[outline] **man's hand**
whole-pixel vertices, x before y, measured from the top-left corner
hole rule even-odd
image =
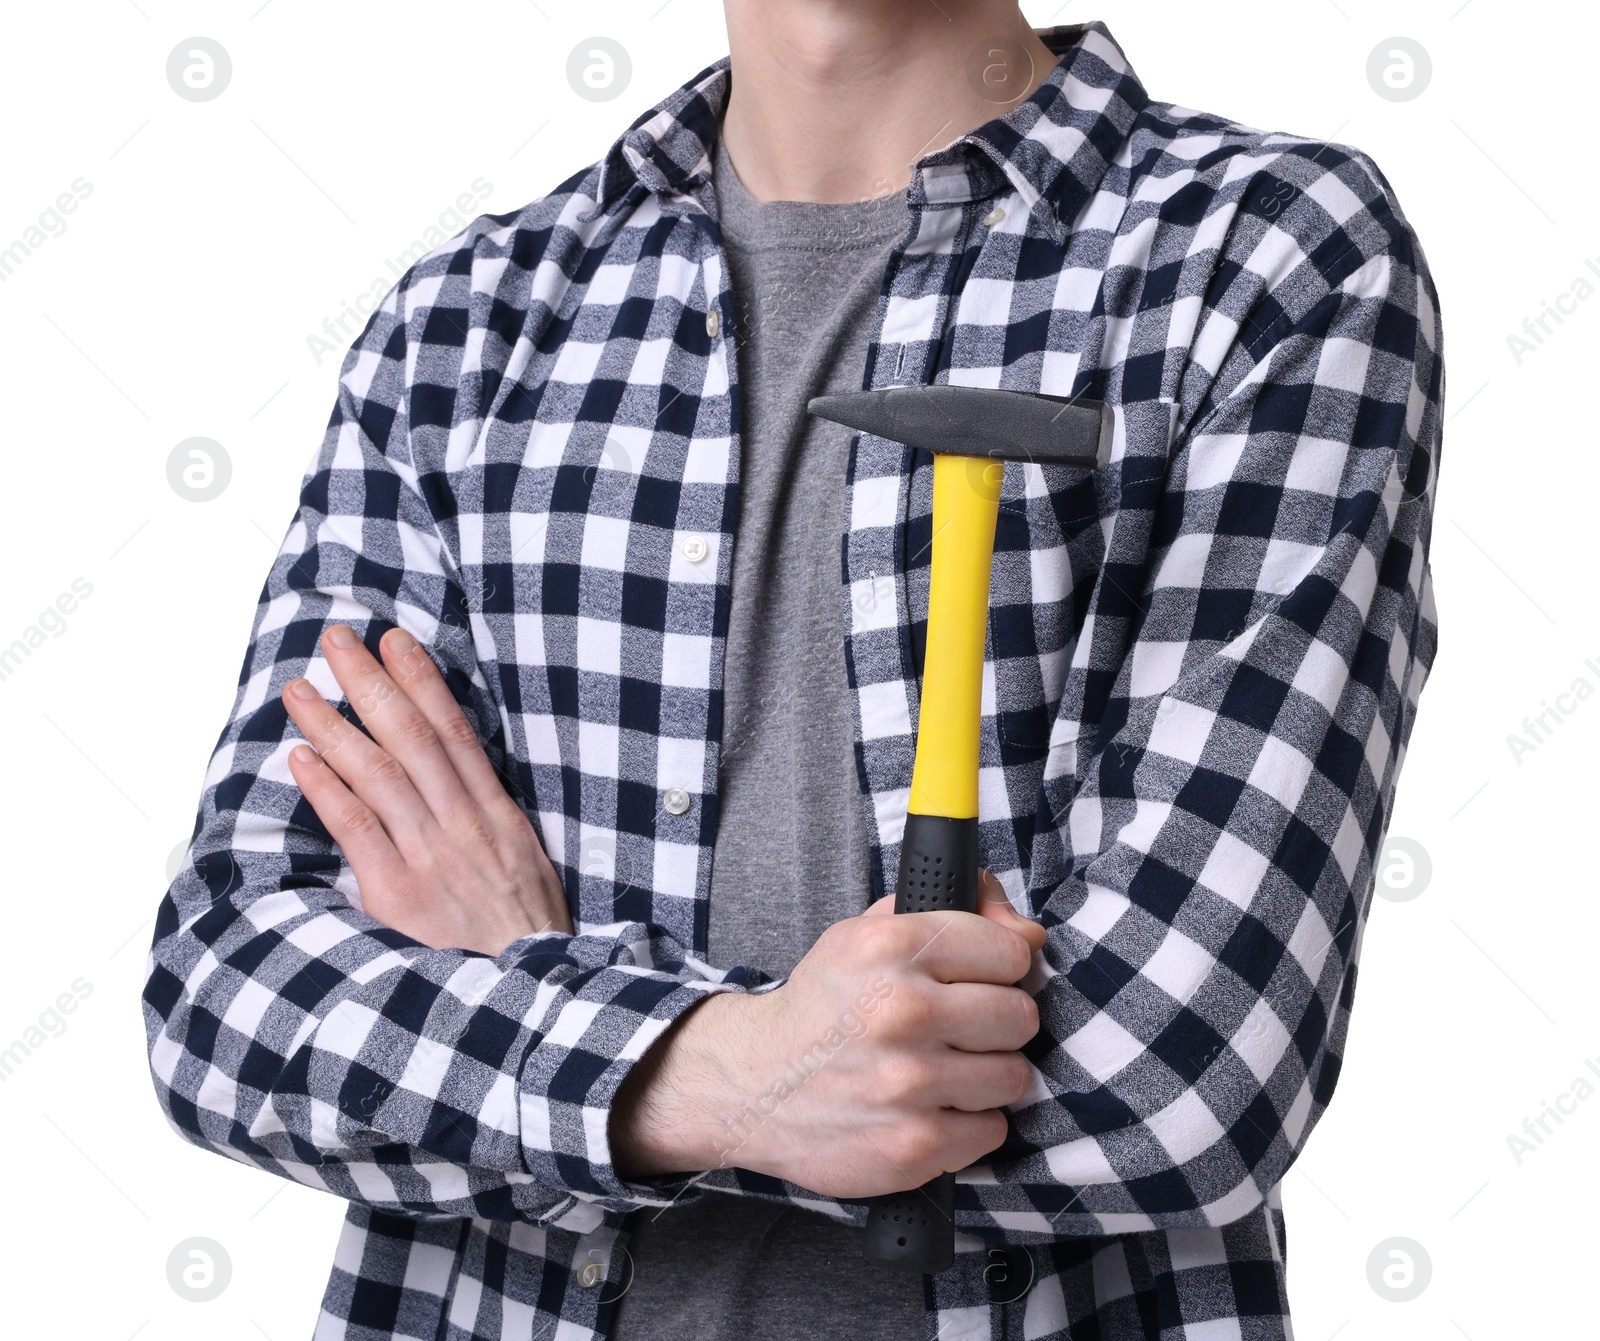
[[[402,629],[392,629],[381,639],[382,666],[368,653],[353,630],[342,624],[327,629],[321,644],[331,671],[373,739],[347,721],[303,677],[287,684],[282,695],[289,717],[317,750],[298,745],[289,755],[291,774],[354,870],[364,909],[370,916],[430,947],[469,949],[496,956],[516,939],[542,930],[572,931],[562,887],[525,814],[505,791],[468,721],[424,648]]]
[[[1013,913],[997,881],[983,872],[979,915],[942,912],[893,917],[891,898],[826,930],[781,988],[762,995],[717,994],[690,1010],[633,1069],[611,1107],[610,1136],[616,1168],[627,1179],[734,1165],[785,1179],[825,1195],[862,1198],[911,1188],[980,1159],[1004,1140],[1008,1124],[1000,1108],[1026,1094],[1032,1069],[1017,1050],[1036,1034],[1040,1022],[1033,998],[1015,986],[1046,939],[1044,928]]]

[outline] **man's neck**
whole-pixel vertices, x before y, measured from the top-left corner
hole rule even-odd
[[[1033,32],[1013,0],[727,0],[725,0],[733,85],[723,121],[723,142],[743,184],[755,199],[842,202],[881,196],[907,187],[913,162],[1005,112],[1035,91],[1058,59]]]

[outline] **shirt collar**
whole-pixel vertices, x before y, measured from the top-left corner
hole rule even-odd
[[[911,207],[981,199],[1009,187],[1019,192],[1030,211],[1043,201],[1047,226],[1063,241],[1083,205],[1096,188],[1149,98],[1121,49],[1103,22],[1039,29],[1039,37],[1060,58],[1040,87],[1026,100],[946,146],[917,160],[909,192]],[[724,56],[641,116],[612,145],[602,161],[595,214],[611,210],[636,185],[661,196],[697,195],[710,181],[712,148],[730,85],[730,58]]]

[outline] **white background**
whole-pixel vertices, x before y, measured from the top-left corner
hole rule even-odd
[[[717,0],[357,2],[83,0],[6,6],[0,85],[5,130],[0,249],[81,176],[93,194],[0,285],[6,520],[0,646],[80,577],[94,592],[0,688],[5,830],[0,1047],[23,1034],[76,979],[93,991],[0,1085],[9,1336],[293,1339],[309,1335],[342,1213],[336,1200],[185,1145],[163,1123],[148,1080],[138,996],[169,853],[189,835],[205,761],[228,711],[256,597],[332,405],[339,353],[315,361],[306,341],[480,176],[493,188],[473,212],[514,210],[596,159],[636,115],[727,49]],[[1331,1107],[1285,1184],[1292,1302],[1300,1340],[1592,1336],[1597,1092],[1517,1162],[1507,1140],[1600,1058],[1594,996],[1593,755],[1600,701],[1588,699],[1535,751],[1515,760],[1506,737],[1580,676],[1600,689],[1600,633],[1592,597],[1594,357],[1600,302],[1584,303],[1519,363],[1506,340],[1600,258],[1592,136],[1596,11],[1553,3],[1189,0],[1044,0],[1024,6],[1033,24],[1105,19],[1154,97],[1361,148],[1377,159],[1421,238],[1442,296],[1448,373],[1447,425],[1432,554],[1443,630],[1390,829],[1431,856],[1432,879],[1414,899],[1374,901],[1343,1077]],[[619,39],[633,57],[632,85],[613,103],[582,101],[565,81],[567,53],[594,34]],[[230,87],[210,103],[181,100],[165,79],[168,53],[197,34],[223,44],[234,64]],[[1396,34],[1423,44],[1434,65],[1431,86],[1409,103],[1383,100],[1367,82],[1368,53]],[[234,477],[216,501],[188,502],[167,485],[167,454],[196,434],[224,444]],[[213,1303],[189,1303],[167,1284],[167,1255],[192,1235],[224,1245],[233,1280]],[[1395,1235],[1423,1245],[1433,1278],[1413,1302],[1393,1303],[1368,1284],[1368,1255]]]

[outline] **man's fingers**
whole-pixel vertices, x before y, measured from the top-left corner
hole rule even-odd
[[[1031,963],[1031,949],[1021,934],[990,919],[963,912],[924,912],[899,919],[909,925],[903,934],[912,947],[907,960],[942,983],[964,982],[1009,985],[1025,976]]]
[[[981,1111],[966,1111],[947,1109],[942,1115],[949,1137],[941,1167],[950,1172],[955,1172],[977,1161],[997,1148],[1005,1141],[1008,1127],[1004,1114],[997,1107]]]
[[[471,801],[436,729],[347,625],[330,626],[322,638],[322,649],[330,667],[353,707],[380,747],[400,763],[411,784],[434,816],[442,821],[457,818]]]
[[[1016,1052],[1038,1033],[1039,1015],[1035,1000],[1021,989],[993,984],[961,982],[946,984],[934,989],[939,1001],[939,1024],[934,1031],[939,1041],[954,1049],[971,1053]]]
[[[375,813],[345,786],[327,763],[307,745],[300,745],[289,751],[289,768],[303,794],[346,857],[356,875],[358,887],[377,888],[404,874],[404,864]]]
[[[1022,936],[1034,953],[1046,944],[1046,931],[1040,924],[1016,913],[999,881],[987,869],[979,869],[979,898],[977,912],[990,921]],[[887,895],[871,903],[863,915],[872,916],[894,913],[894,895]]]
[[[431,814],[400,764],[336,711],[306,678],[298,678],[286,684],[282,698],[291,719],[316,749],[324,763],[367,805],[391,834],[425,832],[431,823]]]
[[[929,1105],[966,1112],[982,1112],[1017,1102],[1029,1091],[1031,1071],[1027,1061],[1015,1052],[998,1051],[985,1053],[961,1053],[958,1058],[959,1067],[941,1068],[938,1080],[929,1088],[926,1098]]]
[[[503,800],[507,794],[470,722],[441,675],[427,649],[403,629],[395,628],[384,635],[379,644],[384,664],[396,685],[400,688],[435,731],[448,758],[469,795],[483,808]]]

